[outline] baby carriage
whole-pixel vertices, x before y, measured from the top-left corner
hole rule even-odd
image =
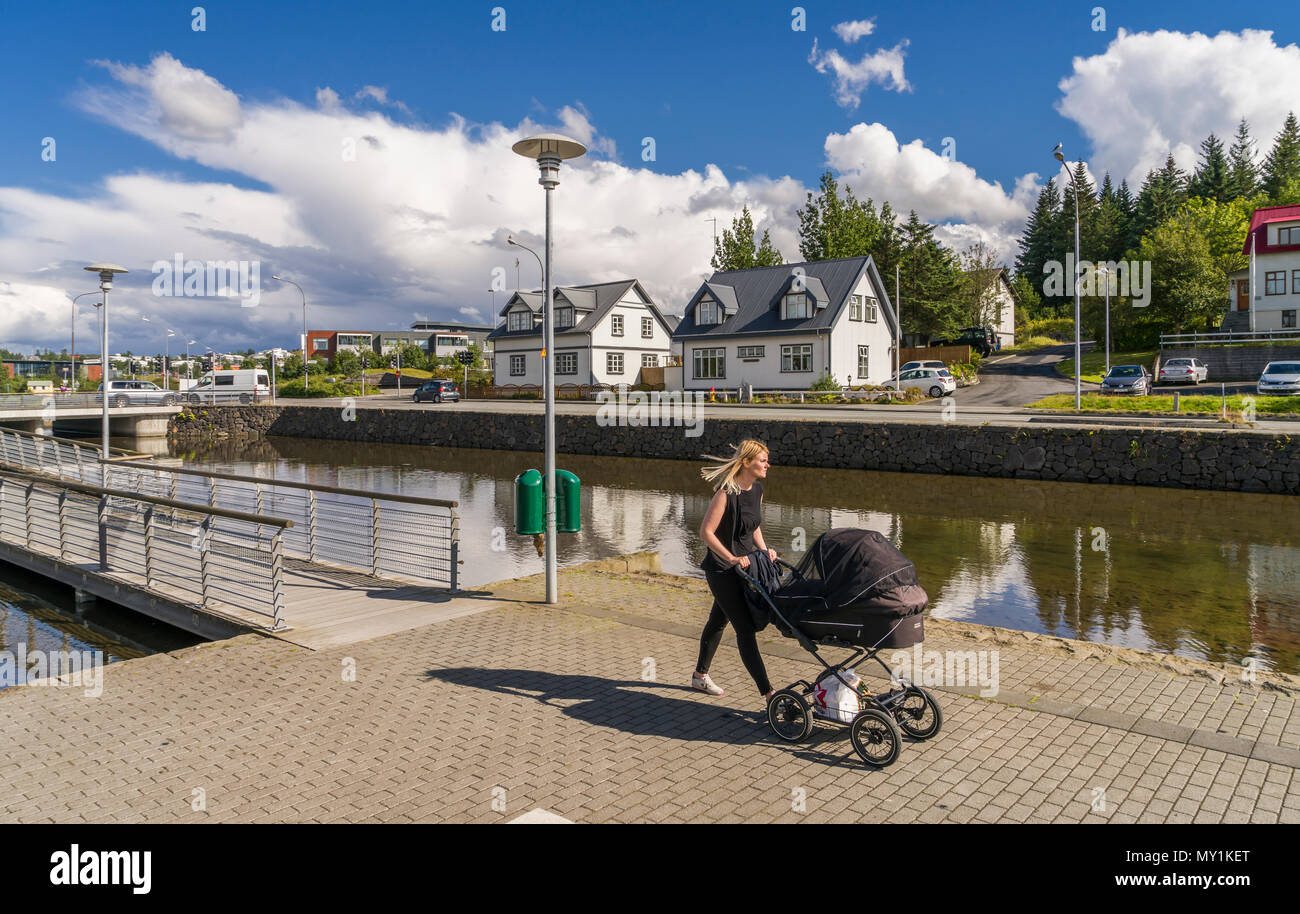
[[[867,764],[881,768],[896,761],[902,745],[900,730],[921,741],[935,736],[943,725],[940,706],[931,694],[912,683],[894,675],[878,654],[882,649],[908,648],[923,641],[923,613],[928,601],[911,562],[882,535],[874,531],[844,528],[831,530],[821,535],[796,567],[778,559],[780,586],[771,590],[737,566],[737,570],[783,635],[794,639],[826,668],[812,683],[802,680],[774,693],[767,706],[768,721],[777,738],[796,743],[809,737],[815,721],[848,727],[853,748]],[[886,694],[870,694],[863,685],[858,691],[858,712],[848,721],[816,714],[808,699],[832,676],[852,690],[844,671],[861,660],[876,660],[886,670],[894,687]],[[852,655],[831,666],[818,652],[818,645],[852,649]]]

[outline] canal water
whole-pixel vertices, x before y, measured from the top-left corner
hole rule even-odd
[[[767,543],[793,561],[821,533],[833,527],[864,527],[885,533],[916,565],[934,616],[1235,663],[1252,658],[1259,668],[1300,673],[1300,502],[1285,496],[948,476],[781,467],[778,452],[766,484],[762,526]],[[460,503],[463,580],[467,587],[544,570],[530,539],[513,534],[513,479],[541,462],[541,454],[273,438],[172,452],[190,463],[244,473],[452,499]],[[703,550],[697,531],[711,493],[692,462],[560,455],[559,465],[582,479],[582,533],[560,535],[562,565],[639,550],[659,551],[669,572],[696,575]]]

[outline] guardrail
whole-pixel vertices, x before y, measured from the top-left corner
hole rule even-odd
[[[128,581],[141,578],[146,588],[205,610],[233,609],[265,616],[272,631],[284,629],[283,538],[293,521],[272,516],[222,509],[71,481],[37,472],[0,468],[0,540],[76,565],[89,565]]]
[[[0,429],[0,460],[33,471],[54,474],[62,478],[152,497],[255,515],[271,514],[295,522],[284,534],[283,554],[313,562],[326,563],[377,577],[432,584],[457,591],[460,566],[458,502],[295,481],[149,464],[133,453],[114,448],[109,460],[101,460],[96,446],[71,440],[48,437],[12,429]]]
[[[1222,331],[1181,334],[1160,334],[1160,348],[1206,345],[1223,345],[1249,343],[1283,343],[1290,342],[1300,344],[1300,331],[1294,329],[1271,331]]]

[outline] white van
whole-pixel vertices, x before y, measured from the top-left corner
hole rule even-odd
[[[271,393],[268,372],[264,369],[253,369],[214,370],[206,373],[185,394],[187,401],[193,405],[235,401],[247,404],[263,398],[269,398]]]

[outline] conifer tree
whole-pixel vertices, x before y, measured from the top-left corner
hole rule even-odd
[[[731,229],[724,229],[721,236],[715,239],[715,250],[712,260],[713,269],[722,271],[745,269],[783,264],[784,260],[772,244],[767,229],[763,234],[761,241],[756,245],[754,224],[748,208],[744,206],[740,215],[734,218]]]
[[[1250,135],[1247,121],[1244,117],[1239,124],[1236,136],[1229,151],[1228,200],[1254,196],[1259,190],[1259,174],[1256,162],[1255,144]]]
[[[1295,115],[1292,111],[1287,117],[1282,129],[1275,139],[1274,144],[1264,161],[1262,171],[1261,189],[1272,202],[1280,202],[1289,186],[1300,184],[1300,126]]]
[[[1229,198],[1228,182],[1230,166],[1223,144],[1212,132],[1201,144],[1201,157],[1195,172],[1190,181],[1188,191],[1190,196],[1199,197],[1219,203]]]

